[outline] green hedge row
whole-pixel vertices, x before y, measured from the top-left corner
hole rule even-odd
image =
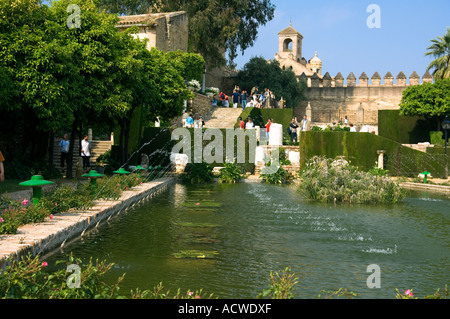
[[[145,127],[142,134],[141,143],[139,154],[145,154],[149,156],[150,165],[154,166],[159,165],[166,167],[170,164],[170,155],[174,146],[178,144],[181,140],[172,140],[172,130],[167,128]],[[218,160],[212,163],[212,166],[223,166],[226,160],[226,148],[227,138],[226,129],[220,129],[222,136],[222,140],[216,141],[215,139],[220,137],[214,136],[211,141],[202,138],[203,153],[206,146],[213,147],[218,142],[223,146],[224,153],[220,161]],[[245,135],[245,163],[239,163],[238,166],[240,166],[243,172],[254,172],[254,163],[251,163],[249,156],[249,137]],[[196,135],[195,135],[194,131],[200,129],[189,128],[185,128],[189,133],[190,139],[190,150],[191,160],[193,163],[195,154],[194,151],[195,144],[194,140]],[[234,137],[234,153],[237,157],[238,145],[238,137]],[[208,129],[202,129],[202,135],[203,133]],[[181,152],[185,151],[183,148]]]
[[[442,177],[444,174],[446,159],[448,164],[449,162],[443,153],[425,153],[406,147],[399,143],[378,135],[367,133],[339,132],[301,132],[300,137],[300,148],[301,168],[305,167],[306,161],[316,155],[331,158],[338,156],[343,156],[354,165],[365,171],[375,166],[378,159],[377,150],[385,150],[386,152],[384,157],[385,169],[389,170],[390,176],[406,176],[413,177],[426,170],[434,177]]]
[[[436,122],[419,116],[402,116],[399,114],[399,110],[378,110],[378,133],[379,135],[390,139],[400,143],[411,144],[415,144],[421,142],[430,142],[430,131],[431,131],[436,129]]]

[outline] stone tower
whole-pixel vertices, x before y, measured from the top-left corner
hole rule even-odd
[[[293,28],[290,22],[290,26],[283,30],[278,33],[279,39],[279,46],[278,55],[282,58],[287,59],[285,58],[290,58],[295,61],[300,63],[302,56],[302,42],[303,36],[297,31]]]

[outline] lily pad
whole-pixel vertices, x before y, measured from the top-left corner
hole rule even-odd
[[[182,206],[187,207],[220,207],[222,203],[218,203],[213,201],[187,201],[182,204]]]
[[[211,228],[215,227],[219,227],[222,226],[218,224],[206,223],[202,223],[184,222],[177,222],[176,224],[183,227],[197,227],[201,228],[205,227],[207,228],[211,227]]]
[[[172,254],[175,258],[180,259],[213,259],[219,253],[216,251],[209,251],[189,250],[185,250],[177,253]]]
[[[181,240],[185,242],[185,243],[196,244],[209,244],[219,242],[221,241],[217,239],[210,234],[191,233],[187,233],[180,236]]]

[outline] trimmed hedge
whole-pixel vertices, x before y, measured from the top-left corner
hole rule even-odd
[[[373,167],[378,159],[377,150],[386,150],[384,159],[385,167],[391,176],[405,176],[414,177],[425,170],[429,172],[435,177],[442,177],[444,173],[446,157],[442,154],[436,154],[426,153],[406,147],[401,144],[381,136],[370,133],[338,132],[300,132],[300,164],[301,168],[305,167],[306,161],[314,156],[324,156],[328,158],[334,158],[337,156],[343,156],[355,166],[364,171],[367,171]]]
[[[139,155],[139,164],[140,162],[140,154],[147,154],[149,157],[149,161],[152,166],[160,165],[164,167],[170,165],[170,155],[173,148],[180,141],[171,140],[172,134],[172,130],[167,128],[145,127],[143,130]],[[243,172],[254,172],[255,167],[254,163],[250,163],[249,154],[249,139],[246,135],[245,140],[245,163],[237,164]],[[224,166],[226,159],[226,129],[219,129],[222,133],[222,145],[224,152],[221,160],[210,164],[213,166]],[[184,128],[189,131],[191,139],[191,161],[194,162],[194,136],[195,138],[194,128]],[[202,139],[203,152],[207,145],[214,143],[214,139],[211,141]],[[237,154],[237,137],[235,137],[234,146],[234,153]],[[208,129],[202,129],[203,134]]]
[[[430,142],[430,131],[435,130],[436,128],[436,122],[419,116],[402,116],[399,114],[399,110],[378,110],[378,133],[379,135],[390,139],[400,143],[411,144],[416,144],[420,142]]]

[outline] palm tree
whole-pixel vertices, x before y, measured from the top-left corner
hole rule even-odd
[[[428,65],[427,71],[434,68],[433,75],[434,79],[444,79],[450,77],[450,27],[447,28],[447,33],[443,35],[431,40],[432,44],[427,48],[428,50],[424,56],[432,56],[436,58]]]

